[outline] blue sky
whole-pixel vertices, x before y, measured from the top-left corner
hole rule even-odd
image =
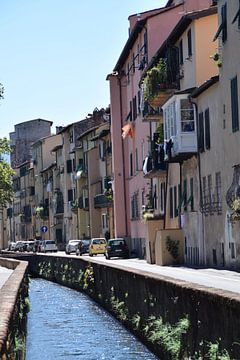
[[[109,85],[106,79],[106,75],[111,72],[120,54],[128,36],[128,16],[139,12],[161,7],[165,5],[168,0],[90,0],[86,1],[80,0],[1,0],[0,30],[1,34],[0,47],[0,82],[5,86],[5,94],[0,106],[0,137],[8,136],[10,131],[14,131],[14,124],[37,118],[41,118],[53,121],[53,133],[56,126],[68,124],[83,119],[96,108],[107,107],[109,103]]]

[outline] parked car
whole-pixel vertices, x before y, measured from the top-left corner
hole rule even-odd
[[[9,252],[10,251],[14,251],[16,246],[16,242],[11,242],[8,247]]]
[[[129,258],[129,250],[126,242],[125,239],[121,238],[116,238],[112,239],[109,239],[107,245],[106,249],[105,254],[106,259],[110,259],[112,257],[116,257]]]
[[[76,251],[76,255],[81,255],[86,253],[90,253],[89,252],[90,239],[82,239],[79,243]]]
[[[91,256],[99,254],[104,254],[106,250],[106,244],[107,246],[106,239],[104,238],[93,238],[90,240],[89,251],[89,256]]]
[[[27,248],[26,242],[22,241],[17,241],[15,246],[14,251],[18,251],[21,252],[26,251],[26,246]]]
[[[57,252],[58,250],[57,246],[54,240],[43,240],[41,246],[40,244],[41,250],[41,251],[45,253],[48,252]]]
[[[66,254],[69,254],[74,252],[75,254],[76,252],[76,251],[80,242],[82,241],[80,240],[69,240],[69,241],[66,246],[65,251]]]
[[[28,241],[27,244],[26,251],[29,252],[35,252],[36,250],[36,245],[35,241]]]

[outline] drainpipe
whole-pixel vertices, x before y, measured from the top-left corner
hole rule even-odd
[[[201,152],[197,151],[198,170],[199,183],[200,199],[200,205],[202,205],[202,187],[201,164],[200,153]],[[203,212],[201,212],[202,222],[202,240],[203,258],[203,265],[207,264],[206,263],[206,253],[204,227],[204,216]],[[196,113],[196,125],[197,143],[198,141],[199,130],[198,123],[198,107],[197,103],[193,100],[191,96],[189,96],[189,98],[190,102],[194,105]]]

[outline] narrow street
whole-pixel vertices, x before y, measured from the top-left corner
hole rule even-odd
[[[213,269],[214,268],[190,268],[182,266],[160,266],[152,264],[148,264],[145,260],[135,258],[126,260],[126,259],[115,258],[107,261],[103,255],[98,255],[91,259],[88,255],[82,255],[83,258],[91,262],[104,263],[109,266],[128,269],[132,271],[144,273],[148,276],[158,276],[187,282],[193,284],[197,284],[204,287],[228,291],[239,294],[240,292],[240,273],[234,271]],[[76,257],[76,255],[67,255],[63,252],[58,252],[57,256],[70,256]],[[55,254],[50,254],[50,256],[56,256]]]

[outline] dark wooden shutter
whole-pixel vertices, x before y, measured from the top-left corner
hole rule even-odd
[[[182,66],[183,62],[183,44],[182,39],[179,44],[179,62]]]
[[[226,3],[222,6],[221,10],[222,26],[222,42],[224,43],[227,39],[227,5]]]
[[[206,149],[210,149],[210,123],[209,108],[205,110],[205,145]]]
[[[239,119],[238,100],[238,87],[237,76],[232,79],[231,80],[231,101],[232,119],[232,131],[235,132],[239,130]]]
[[[66,164],[67,166],[67,173],[71,173],[72,171],[72,160],[67,160]]]
[[[190,28],[188,32],[187,32],[188,48],[188,56],[191,57],[192,55],[192,35],[191,30]]]
[[[201,113],[203,112],[199,113],[198,122],[198,148],[199,152],[203,152],[204,150],[204,128],[203,117],[203,113]]]
[[[173,218],[173,189],[171,186],[170,191],[170,195],[169,193],[170,197],[170,218]]]
[[[68,201],[73,201],[73,190],[71,189],[69,190],[68,191]]]

